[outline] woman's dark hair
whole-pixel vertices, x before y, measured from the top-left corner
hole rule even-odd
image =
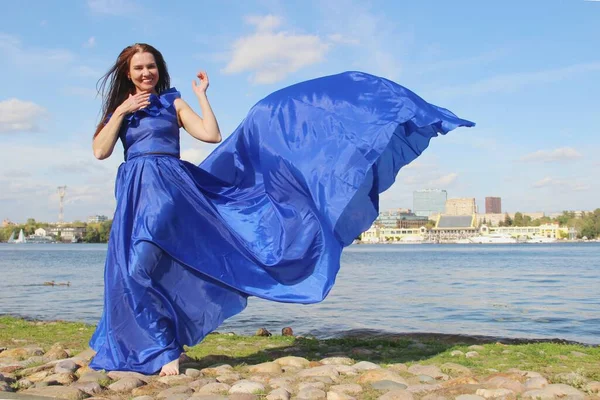
[[[94,135],[94,137],[98,134],[103,127],[109,114],[113,113],[117,107],[125,101],[129,95],[135,93],[135,86],[128,76],[131,59],[137,53],[142,53],[147,52],[153,54],[159,73],[159,79],[155,89],[159,94],[170,88],[170,78],[168,73],[167,66],[162,55],[157,49],[150,45],[143,43],[137,43],[123,49],[117,58],[116,62],[104,76],[100,78],[97,84],[97,89],[103,100],[102,111],[101,110],[102,117]]]

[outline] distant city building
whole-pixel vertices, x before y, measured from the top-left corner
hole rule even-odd
[[[429,218],[421,216],[418,216],[412,213],[410,209],[399,208],[397,209],[387,210],[379,213],[377,218],[375,224],[381,227],[390,228],[419,228],[427,224]]]
[[[104,215],[96,215],[88,217],[87,223],[99,223],[104,222],[108,220],[108,217]]]
[[[447,199],[447,194],[446,190],[432,189],[426,189],[424,190],[418,190],[413,192],[413,212],[418,216],[429,217],[433,214],[437,214],[444,213]]]
[[[485,214],[476,214],[477,224],[485,224],[489,226],[499,226],[501,222],[505,221],[507,216],[514,221],[515,213],[487,213]],[[529,217],[533,220],[545,217],[545,212],[534,212],[532,213],[520,213],[525,217]]]
[[[445,214],[452,216],[471,216],[477,212],[476,207],[475,198],[455,198],[453,199],[447,199],[445,206]]]
[[[82,227],[68,227],[56,226],[58,227],[49,228],[46,232],[56,237],[60,237],[61,240],[64,241],[72,240],[73,238],[80,239],[85,236],[86,232],[86,228]]]
[[[2,223],[2,227],[15,226],[16,224],[8,219],[4,219]]]
[[[501,209],[501,198],[499,197],[486,197],[485,200],[485,213],[488,214],[499,214],[502,212]]]

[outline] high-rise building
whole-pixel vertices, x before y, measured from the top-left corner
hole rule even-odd
[[[447,199],[445,207],[445,214],[457,216],[461,215],[465,216],[468,215],[472,215],[476,213],[476,204],[474,198],[456,198],[452,199]]]
[[[428,217],[434,214],[444,213],[447,196],[446,190],[432,189],[427,189],[423,190],[418,190],[413,192],[413,212],[418,216],[423,216]]]
[[[104,215],[96,215],[88,217],[88,223],[99,223],[104,222],[108,220],[108,217]]]
[[[427,224],[428,218],[424,216],[418,216],[411,212],[411,210],[399,208],[380,212],[375,222],[378,226],[389,228],[412,228],[414,227],[419,228]]]
[[[501,198],[499,197],[486,197],[485,200],[485,210],[486,214],[498,214],[502,213],[501,206]]]

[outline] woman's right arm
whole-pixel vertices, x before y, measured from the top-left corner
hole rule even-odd
[[[121,125],[125,115],[136,111],[149,105],[149,99],[150,93],[139,93],[135,95],[130,95],[128,99],[116,108],[109,120],[93,139],[93,152],[95,157],[100,160],[108,158],[112,153],[118,138]]]

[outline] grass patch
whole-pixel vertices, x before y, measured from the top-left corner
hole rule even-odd
[[[477,375],[487,375],[495,371],[503,372],[513,368],[540,372],[551,379],[559,374],[574,372],[589,380],[600,380],[600,348],[554,342],[522,343],[504,345],[491,340],[476,342],[484,347],[478,351],[479,357],[451,356],[452,351],[459,350],[465,353],[472,350],[467,347],[472,341],[440,335],[418,335],[391,337],[360,337],[320,340],[312,338],[298,338],[283,336],[262,337],[225,334],[211,334],[200,344],[186,349],[187,355],[195,360],[190,367],[201,368],[221,363],[229,363],[239,372],[243,366],[270,361],[283,356],[299,356],[315,362],[327,356],[345,355],[359,361],[363,360],[381,364],[405,363],[409,366],[414,363],[439,365],[450,362],[469,367]],[[94,326],[72,322],[46,322],[40,325],[33,321],[3,315],[0,319],[0,345],[11,348],[34,345],[47,349],[56,342],[76,352],[86,349],[90,338],[94,330]]]

